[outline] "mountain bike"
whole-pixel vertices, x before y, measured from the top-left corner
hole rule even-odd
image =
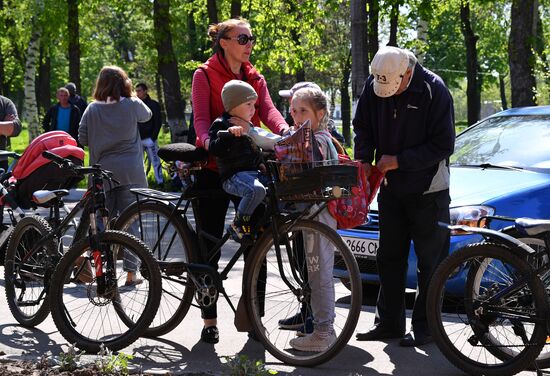
[[[452,229],[480,234],[485,238],[484,242],[469,245],[453,253],[439,266],[434,275],[428,293],[428,318],[434,338],[441,351],[455,366],[471,374],[499,375],[512,374],[528,368],[544,368],[549,366],[549,354],[545,346],[549,327],[548,289],[550,285],[550,265],[547,261],[550,242],[550,221],[491,217],[500,220],[513,220],[515,224],[499,231],[462,226],[448,226]],[[464,274],[466,282],[461,290],[451,284],[458,274]]]
[[[161,282],[158,266],[145,244],[132,236],[123,232],[109,230],[108,212],[105,206],[104,182],[114,182],[112,174],[96,165],[89,167],[77,167],[69,160],[46,151],[43,156],[80,176],[91,175],[91,184],[82,198],[64,219],[60,219],[58,209],[62,204],[62,198],[68,194],[68,190],[39,191],[33,196],[42,204],[50,204],[54,209],[58,223],[49,222],[38,216],[29,216],[20,221],[14,229],[6,257],[6,295],[14,316],[25,325],[35,325],[44,320],[50,310],[56,326],[66,340],[89,353],[98,353],[102,344],[114,351],[128,346],[148,327],[156,313],[156,308],[160,300]],[[61,240],[77,214],[82,211],[83,215],[75,233],[75,241],[67,251],[63,249]],[[139,285],[125,286],[122,276],[128,270],[134,271],[141,281]]]
[[[9,180],[13,167],[21,155],[17,153],[8,151],[0,151],[0,157],[11,158],[13,159],[9,166],[7,171],[0,170],[0,250],[0,264],[4,265],[5,254],[9,238],[17,221],[25,216],[25,212],[19,206],[12,196],[9,193],[10,184]],[[8,214],[8,221],[4,221],[4,214]]]
[[[241,303],[245,304],[244,316],[250,320],[239,330],[252,330],[270,353],[285,363],[300,366],[313,366],[327,361],[338,353],[347,343],[355,328],[361,308],[361,281],[355,258],[336,231],[322,223],[312,220],[325,206],[327,201],[334,198],[334,192],[340,192],[356,183],[357,172],[337,166],[320,166],[305,178],[308,187],[305,191],[298,183],[305,181],[281,182],[276,178],[281,166],[270,162],[268,170],[269,185],[263,212],[255,223],[252,233],[256,234],[251,245],[241,244],[224,269],[220,272],[211,267],[207,261],[218,255],[231,236],[227,231],[220,240],[205,232],[197,214],[201,200],[227,195],[221,190],[209,191],[194,189],[194,175],[203,168],[202,155],[188,144],[182,151],[160,156],[167,161],[177,160],[186,162],[179,174],[184,180],[185,191],[179,196],[147,189],[133,189],[139,200],[120,214],[114,228],[133,233],[150,247],[160,266],[163,282],[162,300],[153,323],[145,333],[149,336],[162,335],[175,328],[183,319],[191,306],[206,308],[216,303],[221,294],[233,311],[237,311],[223,287],[223,282],[241,256],[246,252]],[[335,284],[335,321],[336,340],[327,350],[319,353],[301,352],[291,348],[289,342],[297,333],[279,328],[278,320],[293,315],[300,310],[302,303],[309,305],[312,292],[307,280],[307,261],[302,257],[304,245],[314,237],[323,239],[334,251],[334,259],[330,265],[321,265],[338,271],[329,283]],[[306,206],[303,210],[289,210],[299,201]],[[190,208],[194,214],[195,227],[191,225]],[[216,245],[208,251],[208,240]],[[242,310],[235,320],[240,321]],[[315,202],[317,209],[310,210]],[[315,193],[309,190],[315,186]]]

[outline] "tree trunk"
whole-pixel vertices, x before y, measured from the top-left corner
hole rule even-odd
[[[171,142],[184,142],[187,125],[184,114],[185,104],[182,98],[180,88],[180,78],[178,70],[177,62],[173,48],[170,24],[170,16],[169,12],[170,0],[154,0],[154,32],[155,40],[158,56],[158,72],[161,76],[166,110],[167,122],[171,131]]]
[[[241,16],[242,5],[241,0],[232,0],[231,3],[231,18],[235,18]]]
[[[379,5],[378,0],[368,0],[368,57],[369,63],[373,59],[375,55],[379,48],[379,35],[378,31],[379,9]]]
[[[352,70],[352,97],[355,101],[360,95],[365,82],[369,74],[369,63],[367,43],[367,21],[366,0],[351,0],[350,6],[351,10],[351,18]]]
[[[428,31],[431,18],[433,13],[431,0],[422,0],[418,7],[419,16],[416,29],[417,33],[417,38],[420,43],[421,41],[420,48],[414,51],[418,60],[419,64],[424,64],[425,51],[428,44]]]
[[[50,56],[44,53],[44,47],[40,47],[40,54],[38,72],[37,89],[36,93],[37,97],[37,101],[39,109],[39,114],[43,115],[48,110],[51,105],[51,60]]]
[[[68,45],[69,67],[69,80],[75,84],[77,93],[81,93],[80,66],[80,59],[81,53],[79,39],[79,23],[78,0],[67,0],[68,8],[68,20],[67,24],[68,28]]]
[[[481,85],[481,78],[478,79],[478,62],[476,44],[479,37],[475,35],[472,29],[470,19],[470,8],[468,0],[462,0],[460,8],[461,30],[464,38],[466,49],[467,88],[467,117],[468,125],[472,125],[478,121],[480,117],[481,99],[480,93]]]
[[[23,120],[27,123],[29,132],[29,143],[40,134],[39,122],[37,106],[36,89],[35,83],[36,75],[36,67],[39,56],[39,48],[41,33],[41,28],[37,20],[33,20],[32,25],[32,33],[27,48],[26,53],[24,79],[24,93],[25,97],[23,109]]]
[[[543,75],[545,82],[546,87],[550,88],[550,60],[549,60],[545,50],[546,44],[543,25],[540,12],[537,3],[535,3],[536,9],[536,29],[535,36],[536,34],[535,49],[536,53],[539,57],[542,63],[543,67],[543,72],[545,72]],[[550,101],[550,89],[548,89],[546,101]]]
[[[1,44],[0,42],[0,95],[8,96],[7,95],[6,91],[5,93],[6,88],[5,79],[5,68],[4,57]],[[6,29],[4,24],[3,19],[1,20],[2,24],[1,26],[0,24],[0,34],[4,34]],[[4,4],[3,0],[0,0],[0,14],[2,14],[4,9]]]
[[[501,101],[502,109],[504,110],[508,109],[506,94],[504,78],[503,76],[499,74],[499,85]]]
[[[218,12],[217,7],[216,0],[207,0],[207,12],[209,20],[209,24],[217,24],[218,22]]]
[[[24,86],[24,100],[22,118],[28,125],[29,143],[40,134],[39,122],[37,106],[36,87],[36,73],[37,63],[39,58],[40,40],[42,33],[42,28],[38,16],[43,13],[44,5],[43,0],[35,0],[35,8],[30,22],[31,34],[27,47],[25,55]]]
[[[399,16],[399,8],[401,1],[395,1],[392,6],[391,8],[390,15],[390,32],[388,46],[393,46],[398,47],[397,42],[397,35]]]
[[[343,74],[340,87],[341,99],[341,108],[342,126],[342,130],[346,145],[351,145],[351,102],[349,92],[349,85],[351,70],[351,49],[350,49],[346,63],[343,68]]]
[[[513,0],[511,11],[511,24],[508,48],[512,99],[512,107],[529,106],[536,105],[536,81],[534,73],[535,57],[533,52],[535,35],[535,17],[537,9],[535,8],[536,0]]]
[[[2,49],[0,43],[0,95],[2,95],[6,96],[5,89],[4,79],[5,75],[4,60]],[[1,11],[1,7],[0,9]]]
[[[160,74],[157,72],[155,75],[155,86],[157,94],[157,100],[161,109],[161,115],[163,132],[168,133],[170,130],[166,122],[166,112],[165,103],[163,95],[163,91]]]

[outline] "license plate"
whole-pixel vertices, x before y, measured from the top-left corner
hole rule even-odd
[[[376,256],[379,245],[379,241],[378,240],[359,238],[350,237],[342,236],[343,239],[356,257],[369,258],[375,258]]]

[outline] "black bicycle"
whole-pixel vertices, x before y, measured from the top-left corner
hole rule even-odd
[[[451,254],[438,268],[433,277],[428,294],[428,317],[436,343],[445,356],[457,367],[471,374],[498,375],[514,374],[528,368],[545,368],[549,366],[549,352],[545,346],[550,326],[548,300],[548,289],[550,285],[550,267],[548,250],[550,243],[550,221],[490,217],[494,219],[515,221],[514,226],[507,227],[500,231],[462,226],[450,226],[451,229],[481,234],[485,238],[484,242],[469,245]],[[466,282],[459,294],[453,286],[453,279],[459,274],[464,274]]]
[[[134,189],[139,200],[121,214],[114,226],[118,229],[134,233],[150,247],[160,266],[163,282],[162,300],[153,323],[145,333],[149,336],[163,335],[173,329],[183,320],[191,305],[202,308],[208,307],[216,302],[220,294],[224,296],[231,308],[236,311],[223,286],[223,282],[243,253],[248,249],[248,255],[245,261],[242,302],[246,303],[246,311],[252,330],[270,353],[285,363],[300,366],[312,366],[325,362],[337,354],[347,343],[355,328],[361,308],[361,280],[354,256],[335,230],[313,219],[325,206],[327,201],[334,198],[333,191],[346,191],[336,187],[348,187],[355,184],[357,173],[344,166],[320,166],[312,171],[303,171],[303,176],[291,181],[279,181],[281,165],[274,163],[268,169],[270,181],[264,211],[252,232],[256,235],[252,246],[242,244],[221,273],[213,269],[201,255],[216,256],[231,237],[227,232],[220,240],[203,231],[198,216],[194,215],[195,229],[188,214],[189,207],[196,215],[201,200],[226,194],[222,191],[194,190],[194,176],[202,167],[202,154],[187,144],[186,150],[160,154],[163,159],[185,161],[186,165],[180,172],[186,188],[181,196],[145,189]],[[319,241],[326,241],[327,248],[333,251],[326,264],[319,266],[334,271],[333,276],[326,284],[334,287],[335,318],[334,323],[336,338],[326,351],[316,353],[293,350],[289,343],[296,336],[296,332],[279,328],[278,320],[295,314],[303,304],[310,304],[313,291],[308,283],[307,274],[308,261],[303,255],[318,257],[319,248],[311,249]],[[305,202],[302,210],[292,210],[297,200]],[[208,241],[216,244],[208,253]]]
[[[27,216],[18,223],[10,239],[5,266],[6,293],[11,310],[18,321],[27,326],[36,325],[47,317],[50,309],[56,326],[66,340],[89,353],[98,352],[102,344],[114,351],[126,347],[138,338],[154,317],[160,300],[161,280],[158,265],[145,244],[127,233],[109,230],[108,213],[105,207],[104,181],[113,181],[112,174],[98,166],[86,167],[75,166],[72,162],[49,152],[44,152],[43,156],[80,176],[91,175],[91,184],[83,197],[65,218],[60,219],[59,207],[63,206],[62,198],[68,194],[67,190],[42,191],[34,194],[42,204],[50,203],[59,222],[53,224],[38,216]],[[73,220],[80,211],[84,211],[74,236],[75,240],[66,252],[63,248],[61,238],[65,235]],[[141,283],[125,286],[125,271],[134,271]]]

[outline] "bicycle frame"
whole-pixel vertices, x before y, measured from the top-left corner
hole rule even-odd
[[[101,258],[106,257],[98,245],[95,235],[107,229],[108,229],[108,212],[105,206],[105,194],[103,186],[103,178],[107,177],[101,169],[96,165],[91,167],[78,167],[78,172],[83,175],[92,175],[92,183],[81,199],[67,215],[64,219],[59,222],[59,209],[61,200],[58,197],[53,209],[55,213],[56,225],[52,231],[39,239],[27,255],[31,257],[37,250],[48,242],[62,236],[68,229],[79,211],[83,210],[82,219],[75,231],[75,239],[85,235],[83,232],[89,226],[88,237],[92,251],[92,255],[97,265],[102,265]],[[98,280],[98,294],[105,292],[105,276],[102,268],[96,268],[95,275]],[[114,270],[114,258],[107,253],[107,265],[109,269]],[[85,265],[83,263],[75,273],[75,277],[84,270]],[[53,260],[54,264],[58,262],[61,256],[59,251]],[[49,281],[44,281],[47,290]],[[96,212],[100,213],[99,221],[97,217]],[[88,216],[88,220],[84,219]]]
[[[198,214],[201,199],[211,199],[215,197],[227,197],[226,193],[220,190],[193,191],[192,184],[188,184],[186,189],[179,197],[166,193],[148,189],[131,189],[136,194],[138,211],[139,213],[140,197],[144,197],[148,200],[153,200],[165,202],[177,201],[173,207],[167,222],[161,230],[157,241],[151,250],[154,254],[158,252],[159,260],[166,259],[166,253],[161,256],[160,242],[167,230],[172,218],[178,217],[187,222],[187,212],[191,204],[195,220],[195,229],[189,229],[197,235],[197,245],[201,256],[207,255],[198,263],[193,264],[187,263],[178,263],[178,267],[184,267],[196,288],[201,288],[193,272],[207,272],[213,275],[216,286],[235,313],[235,308],[224,289],[222,281],[226,279],[236,262],[251,245],[241,245],[220,273],[209,266],[209,262],[220,253],[223,246],[231,236],[227,231],[220,239],[203,230]],[[297,220],[305,218],[313,218],[326,207],[326,203],[321,204],[319,208],[312,213],[308,213],[307,208],[297,213],[281,213],[278,200],[275,194],[273,179],[269,178],[271,182],[268,186],[267,204],[264,213],[255,225],[254,232],[267,225],[271,226],[277,261],[280,274],[284,282],[294,294],[299,294],[293,284],[289,282],[284,269],[281,254],[281,243],[280,226],[289,222],[289,231]],[[297,275],[295,268],[291,268],[294,280],[303,282],[301,277]],[[141,216],[139,216],[139,229],[143,234],[143,225]],[[214,245],[209,251],[205,241],[212,241]],[[296,261],[294,256],[287,251],[290,262]],[[285,245],[287,250],[292,249],[290,244],[286,238]],[[178,283],[186,283],[170,277],[169,280]],[[175,233],[169,243],[174,242]],[[159,265],[163,266],[163,262],[159,261]],[[187,200],[182,209],[181,205]],[[309,207],[313,206],[310,202]]]

